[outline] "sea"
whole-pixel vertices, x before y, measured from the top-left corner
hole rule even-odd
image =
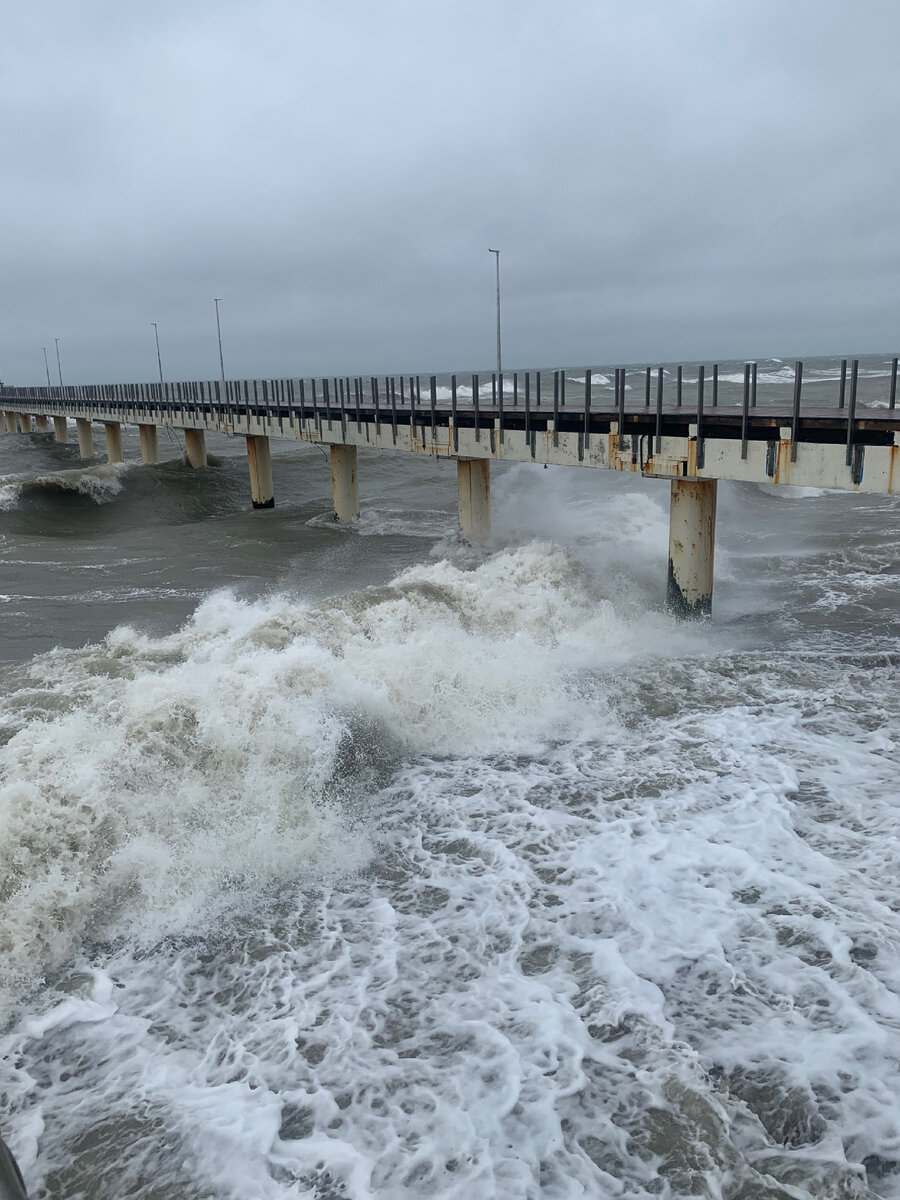
[[[318,446],[272,440],[275,510],[252,512],[243,439],[208,435],[209,468],[191,470],[177,434],[160,433],[161,464],[141,466],[136,429],[124,429],[125,464],[106,464],[100,425],[91,462],[45,433],[0,435],[0,1123],[35,1200],[571,1200],[575,1198],[787,1200],[900,1197],[900,498],[720,483],[713,620],[681,623],[664,610],[669,484],[610,472],[494,464],[492,539],[474,548],[458,541],[454,463],[361,449],[359,522],[332,521],[329,460]],[[892,360],[883,354],[860,360],[861,402],[885,405]],[[759,362],[760,403],[791,402],[793,362]],[[807,362],[803,386],[836,405],[840,360]],[[743,364],[721,369],[740,393]]]

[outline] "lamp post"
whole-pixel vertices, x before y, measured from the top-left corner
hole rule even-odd
[[[221,381],[224,387],[225,381],[224,362],[223,357],[221,331],[219,312],[219,304],[222,298],[214,298],[214,304],[215,302],[219,353],[220,361]]]
[[[157,352],[160,385],[162,390],[163,382],[163,377],[158,330],[158,326],[156,322],[150,322],[155,331],[156,348]]]
[[[48,359],[46,347],[42,346],[43,355],[45,363],[45,369],[48,388],[48,392],[52,387],[50,376]]]
[[[55,344],[59,378],[60,391],[60,395],[62,395],[63,382],[62,378],[59,348],[59,344],[60,338],[54,338]]]
[[[501,319],[500,296],[500,278],[499,259],[500,253],[499,249],[489,249],[489,253],[495,255],[496,265],[496,297],[497,327],[497,369],[498,379],[502,372],[501,341]]]

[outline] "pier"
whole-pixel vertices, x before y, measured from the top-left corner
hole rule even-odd
[[[712,612],[717,481],[726,480],[888,494],[900,491],[898,459],[897,361],[894,357],[885,396],[866,406],[858,403],[858,362],[844,360],[832,403],[803,401],[803,363],[796,362],[790,401],[757,403],[757,369],[748,362],[741,387],[720,386],[717,365],[693,367],[698,377],[686,394],[682,367],[672,379],[660,368],[617,369],[613,386],[588,370],[514,372],[503,376],[451,375],[438,387],[438,376],[334,377],[0,388],[2,427],[8,434],[51,432],[58,443],[69,440],[69,420],[74,420],[80,456],[94,457],[94,424],[104,426],[108,461],[122,461],[121,425],[138,425],[142,462],[159,461],[158,430],[162,427],[182,431],[186,461],[197,470],[207,465],[205,433],[245,438],[252,506],[263,510],[275,506],[269,439],[299,440],[330,448],[334,515],[339,522],[353,521],[359,514],[358,447],[429,456],[456,461],[460,535],[475,543],[490,537],[490,470],[493,460],[624,472],[671,481],[667,603],[673,611],[692,617]]]

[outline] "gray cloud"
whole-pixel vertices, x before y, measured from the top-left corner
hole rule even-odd
[[[894,62],[900,12],[892,1],[791,0],[563,0],[555,6],[530,0],[288,0],[132,5],[35,0],[7,14],[1,58],[3,183],[0,187],[0,375],[19,382],[39,382],[42,346],[60,336],[66,377],[73,382],[154,376],[151,320],[159,321],[167,375],[190,378],[217,373],[213,295],[221,296],[227,371],[240,375],[489,367],[493,351],[493,264],[486,247],[502,247],[505,361],[522,365],[887,349],[897,345],[900,269],[895,141],[900,85]]]

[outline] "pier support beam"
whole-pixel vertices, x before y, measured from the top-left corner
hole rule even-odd
[[[6,433],[14,433],[17,431],[16,420],[16,415],[14,412],[6,411],[4,413],[4,425]]]
[[[85,418],[79,418],[76,418],[76,427],[79,449],[79,453],[82,458],[90,458],[94,456],[94,451],[92,427],[91,421]]]
[[[49,432],[49,418],[44,415],[39,415],[35,417],[35,427],[37,432]]]
[[[22,433],[33,433],[33,423],[31,414],[20,413],[18,416],[18,421],[19,431]]]
[[[714,554],[717,480],[685,480],[673,479],[671,483],[669,548],[667,588],[667,607],[677,615],[688,617],[702,617],[711,615],[714,572]]]
[[[141,456],[143,464],[155,464],[159,463],[158,437],[157,426],[149,424],[139,424],[139,432]]]
[[[65,416],[53,416],[54,432],[54,440],[58,443],[68,443],[68,424]]]
[[[350,522],[359,516],[359,495],[357,471],[357,448],[353,446],[331,445],[331,460],[333,499],[335,519],[340,522]]]
[[[104,424],[106,438],[107,460],[110,463],[123,462],[123,456],[121,440],[121,425],[117,422],[108,422]]]
[[[204,430],[200,429],[185,429],[185,452],[187,461],[192,468],[201,468],[207,465]]]
[[[457,459],[459,533],[466,542],[480,542],[489,538],[491,530],[490,513],[490,459]]]
[[[248,436],[246,440],[251,489],[252,504],[254,509],[274,508],[274,497],[269,440],[268,436]]]

